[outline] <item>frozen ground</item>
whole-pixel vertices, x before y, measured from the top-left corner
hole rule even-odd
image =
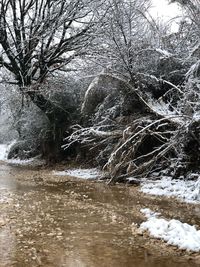
[[[154,195],[162,195],[171,197],[173,196],[178,198],[186,202],[196,203],[200,203],[200,177],[197,181],[187,180],[189,181],[181,180],[175,180],[169,177],[164,177],[160,180],[152,181],[147,181],[143,182],[141,189],[142,192]]]
[[[101,172],[97,169],[96,168],[92,168],[90,169],[71,169],[64,171],[53,171],[54,176],[55,175],[62,176],[71,176],[84,179],[95,179],[100,177],[101,176]]]
[[[198,252],[200,251],[200,230],[197,230],[195,226],[192,226],[186,223],[183,223],[179,221],[174,219],[170,220],[167,220],[162,218],[158,218],[159,214],[157,213],[152,212],[151,210],[146,208],[147,209],[142,209],[141,212],[147,217],[147,221],[142,223],[139,228],[143,230],[148,230],[151,236],[164,240],[167,244],[172,245],[184,250]]]

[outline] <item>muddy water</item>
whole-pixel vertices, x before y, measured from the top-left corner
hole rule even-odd
[[[165,214],[171,205],[166,201],[142,197],[137,190],[120,186],[110,187],[97,182],[79,180],[68,177],[53,177],[52,172],[47,170],[33,170],[8,166],[1,163],[0,168],[0,267],[34,267],[39,266],[54,267],[153,267],[200,266],[196,260],[199,255],[189,255],[184,252],[177,251],[173,246],[169,248],[160,241],[151,239],[146,235],[136,233],[132,223],[139,224],[144,219],[140,213],[140,208],[147,206],[161,209]],[[183,213],[177,216],[184,216],[188,207],[183,205]],[[198,221],[198,213],[193,218]]]

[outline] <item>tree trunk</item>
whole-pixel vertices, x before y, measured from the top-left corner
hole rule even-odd
[[[28,94],[34,104],[41,110],[42,110],[47,117],[49,121],[49,131],[42,137],[41,144],[41,150],[42,154],[47,160],[49,164],[56,162],[62,159],[63,155],[63,152],[61,148],[64,135],[66,131],[69,126],[70,120],[70,114],[73,110],[65,110],[60,107],[56,105],[50,100],[45,98],[42,94],[38,94],[37,92],[33,91],[29,91]]]
[[[43,157],[48,161],[46,162],[50,165],[63,159],[63,152],[61,147],[62,145],[63,140],[65,131],[65,127],[63,126],[53,124],[55,125],[52,125],[51,123],[48,133],[45,135],[41,141],[41,150]]]

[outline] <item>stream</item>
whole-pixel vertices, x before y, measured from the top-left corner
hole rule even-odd
[[[162,242],[142,234],[135,234],[135,225],[140,224],[144,219],[139,210],[143,207],[152,207],[156,209],[161,209],[164,214],[174,209],[168,200],[158,199],[154,197],[141,196],[136,188],[124,186],[110,186],[92,181],[76,179],[71,177],[53,177],[52,170],[12,166],[0,162],[0,267],[34,267],[38,266],[53,267],[156,267],[179,267],[200,266],[191,255],[172,247],[168,247]],[[192,219],[194,223],[199,223],[200,213],[191,208],[188,212],[188,204],[173,204],[176,216],[188,222]]]

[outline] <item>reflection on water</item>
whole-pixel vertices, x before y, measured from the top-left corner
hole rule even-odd
[[[11,261],[13,254],[14,252],[15,254],[15,237],[13,233],[11,233],[10,229],[7,227],[3,227],[0,231],[0,266],[4,266],[4,263],[8,264],[6,265],[5,266],[12,266],[10,265],[14,262]],[[2,217],[2,214],[1,215]]]
[[[0,164],[0,190],[5,189],[10,189],[8,190],[14,189],[16,188],[16,184],[14,180],[13,181],[13,176],[10,171],[10,167],[5,165],[1,165],[1,162]]]
[[[184,267],[196,266],[183,258],[181,262],[175,257],[169,257],[164,253],[160,253],[156,256],[148,249],[147,240],[142,236],[136,236],[132,234],[131,226],[132,222],[140,222],[141,219],[133,208],[137,204],[137,200],[129,194],[126,188],[109,187],[105,185],[86,181],[79,181],[69,180],[65,183],[33,185],[26,186],[16,181],[15,177],[38,177],[38,172],[29,171],[24,169],[16,169],[1,165],[0,168],[0,189],[1,197],[7,196],[7,201],[0,203],[0,267],[8,266],[19,267],[41,266],[50,267],[145,267],[171,266],[173,267],[180,266]]]

